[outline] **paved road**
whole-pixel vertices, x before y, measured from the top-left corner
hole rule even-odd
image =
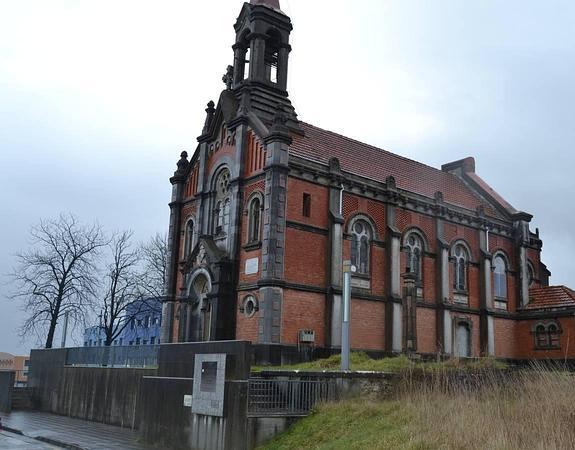
[[[130,429],[109,425],[45,413],[30,411],[15,411],[9,414],[0,414],[2,425],[20,431],[33,442],[39,443],[33,439],[38,437],[51,439],[55,443],[59,442],[73,445],[79,448],[87,450],[151,450],[151,448],[138,443],[138,433]],[[59,447],[51,447],[43,443],[44,447],[11,447],[15,449],[51,449]],[[0,449],[11,448],[0,446]]]
[[[37,440],[6,431],[0,430],[0,450],[61,450],[61,447],[57,447],[37,441]]]

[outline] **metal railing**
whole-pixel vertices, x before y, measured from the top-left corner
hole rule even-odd
[[[278,416],[303,416],[309,414],[314,407],[321,402],[336,400],[337,392],[334,380],[293,380],[261,379],[250,379],[248,395],[248,415],[255,417]]]
[[[144,368],[155,368],[158,364],[158,357],[159,345],[139,345],[137,346],[120,346],[98,347],[88,347],[68,348],[66,354],[66,366],[92,367],[121,367]]]

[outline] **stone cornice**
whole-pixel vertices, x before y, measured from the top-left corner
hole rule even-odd
[[[507,237],[514,237],[513,223],[498,219],[479,215],[477,212],[442,202],[411,192],[390,186],[383,182],[379,182],[342,171],[338,181],[342,182],[346,192],[382,202],[394,204],[404,209],[433,217],[438,217],[446,221],[479,229],[485,226],[489,227],[491,233]],[[331,186],[333,182],[333,174],[329,174],[329,166],[297,157],[290,156],[289,164],[291,168],[290,176],[325,186]]]

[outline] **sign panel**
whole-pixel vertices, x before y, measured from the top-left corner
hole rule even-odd
[[[224,399],[225,377],[226,354],[195,354],[194,370],[192,408],[192,413],[212,416],[223,417],[224,413]]]
[[[191,407],[192,405],[192,395],[184,395],[183,405],[186,407]]]

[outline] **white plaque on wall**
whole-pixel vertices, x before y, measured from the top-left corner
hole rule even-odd
[[[192,405],[192,395],[184,395],[183,405],[186,407],[191,407]]]
[[[253,274],[257,274],[259,269],[259,259],[257,258],[250,258],[252,259],[247,259],[245,262],[245,274],[248,275]]]

